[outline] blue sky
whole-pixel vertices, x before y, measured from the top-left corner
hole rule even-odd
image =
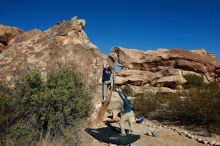
[[[86,25],[85,30],[92,42],[98,46],[105,54],[110,53],[110,49],[114,46],[120,46],[128,48],[134,48],[144,50],[160,48],[182,48],[190,50],[200,48],[204,48],[208,51],[216,53],[220,59],[220,0],[75,0],[64,0],[60,1],[52,0],[1,0],[0,17],[0,24],[15,26],[26,30],[30,30],[36,28],[43,30],[45,30],[62,20],[68,20],[74,16],[78,16],[78,18],[86,19]]]

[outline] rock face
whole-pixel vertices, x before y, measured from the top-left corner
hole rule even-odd
[[[29,70],[34,69],[38,69],[41,73],[43,77],[53,68],[59,66],[65,66],[72,67],[76,70],[80,72],[85,75],[88,87],[92,87],[92,91],[91,95],[93,96],[92,101],[94,104],[101,99],[101,88],[99,85],[99,81],[102,75],[103,63],[104,60],[108,60],[111,66],[111,60],[107,58],[107,56],[100,52],[100,51],[96,46],[92,44],[84,31],[85,21],[78,19],[75,17],[68,21],[63,21],[43,32],[39,30],[35,29],[27,32],[22,32],[18,29],[9,27],[4,27],[3,31],[0,26],[0,34],[5,35],[5,32],[9,33],[8,28],[12,34],[13,33],[18,31],[11,39],[7,40],[7,43],[0,43],[0,49],[3,48],[5,49],[0,54],[0,80],[10,80],[24,74]],[[94,111],[91,117],[92,122],[96,116],[98,111]]]
[[[54,26],[43,32],[39,30],[35,29],[27,32],[23,32],[18,29],[9,27],[5,27],[2,31],[0,26],[0,31],[2,35],[2,40],[0,37],[0,49],[3,48],[5,49],[0,54],[0,80],[10,80],[16,78],[30,70],[34,69],[38,69],[41,73],[43,77],[54,67],[65,66],[71,67],[83,74],[86,78],[87,86],[92,90],[91,96],[93,96],[92,101],[93,105],[101,100],[101,88],[99,84],[99,81],[102,75],[103,68],[103,64],[104,60],[108,61],[111,67],[112,65],[111,60],[105,55],[93,44],[92,44],[84,31],[85,24],[85,20],[80,20],[75,17],[68,21],[62,21],[58,23]],[[98,119],[100,111],[102,112],[101,108],[95,110],[90,118],[93,123]],[[13,37],[8,36],[5,32],[15,34]]]
[[[22,33],[23,31],[17,28],[13,27],[6,26],[2,25],[0,25],[0,53],[4,51],[7,47],[6,47],[13,38],[18,35]]]
[[[162,77],[162,74],[160,73],[155,73],[148,71],[136,70],[132,70],[126,69],[128,70],[122,70],[117,72],[116,80],[116,84],[128,84],[139,85],[143,85],[147,83],[149,83],[158,78]]]
[[[117,72],[116,80],[116,84],[129,84],[135,86],[142,86],[148,85],[153,88],[159,92],[161,91],[174,92],[168,89],[182,89],[181,85],[187,82],[183,76],[187,74],[195,74],[204,77],[205,81],[209,82],[220,79],[220,62],[213,53],[206,52],[204,49],[188,51],[180,49],[170,49],[172,50],[164,49],[160,49],[153,51],[142,51],[134,49],[128,49],[120,47],[114,47],[111,54],[109,56],[113,61],[117,61],[119,66],[123,69]],[[167,89],[165,91],[162,87]],[[136,90],[136,88],[132,88]]]
[[[93,85],[98,88],[95,88],[93,93],[100,92],[99,83],[98,81],[101,76],[102,72],[103,60],[107,58],[96,46],[92,44],[85,33],[83,29],[85,25],[85,21],[78,19],[75,17],[68,21],[63,21],[43,32],[37,29],[26,32],[23,32],[16,28],[6,27],[0,26],[0,36],[3,35],[7,32],[8,33],[16,34],[13,38],[8,40],[6,44],[0,42],[0,47],[7,47],[0,55],[0,79],[10,80],[19,76],[31,69],[39,69],[43,76],[53,67],[63,65],[76,67],[75,68],[89,78],[87,81],[89,85]],[[101,98],[100,95],[95,98]]]
[[[83,30],[85,24],[85,20],[81,20],[74,18],[69,21],[64,21],[43,32],[39,30],[34,30],[26,32],[21,33],[14,37],[7,45],[7,51],[2,52],[0,56],[1,75],[0,78],[3,79],[7,78],[8,79],[17,75],[29,68],[39,68],[42,72],[46,72],[48,68],[61,63],[65,64],[72,63],[80,67],[84,71],[92,78],[96,78],[98,76],[95,74],[100,74],[99,66],[101,67],[103,59],[106,59],[105,55],[101,53],[97,47],[90,42],[87,36]],[[0,30],[1,33],[1,27]]]

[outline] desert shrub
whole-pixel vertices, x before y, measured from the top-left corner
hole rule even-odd
[[[125,93],[129,96],[134,96],[134,92],[132,88],[131,87],[126,85],[127,86],[115,85],[113,87],[113,91],[117,92],[116,91],[117,88],[121,88],[123,90],[121,91]]]
[[[135,113],[139,116],[142,116],[150,118],[154,117],[155,118],[161,118],[157,116],[165,116],[165,118],[170,118],[166,116],[168,112],[170,114],[171,111],[177,111],[179,107],[178,106],[180,102],[179,94],[169,93],[155,93],[157,94],[149,93],[145,93],[135,98],[134,103],[134,109]]]
[[[7,88],[6,84],[2,82],[0,82],[0,123],[1,123],[7,119],[7,115],[4,111],[6,102],[8,97],[9,89],[10,88]],[[1,126],[0,129],[2,129]],[[1,138],[1,134],[0,136]]]
[[[38,71],[33,71],[29,73],[23,77],[18,79],[14,81],[14,86],[10,90],[8,97],[5,102],[2,99],[0,105],[3,105],[0,112],[2,115],[6,115],[7,118],[0,120],[1,134],[1,143],[6,139],[10,139],[15,145],[28,145],[33,144],[38,141],[42,138],[49,135],[51,139],[55,138],[60,137],[67,140],[74,131],[78,131],[80,127],[82,120],[86,119],[89,115],[91,111],[91,102],[89,93],[84,83],[83,77],[82,77],[75,72],[69,69],[59,68],[60,69],[55,69],[48,73],[47,78],[43,80],[42,79]]]
[[[182,107],[181,113],[180,111],[180,116],[189,119],[193,122],[206,123],[220,123],[220,109],[218,108],[220,105],[220,86],[218,82],[215,82],[205,85],[201,88],[197,89],[193,89],[189,90],[187,97],[183,102]]]
[[[184,85],[185,89],[188,89],[198,87],[196,88],[200,87],[203,87],[205,85],[204,80],[204,78],[200,76],[193,74],[187,74],[189,75],[185,75],[184,77],[187,81]]]
[[[129,96],[133,96],[134,94],[133,89],[132,88],[128,86],[124,86],[122,89],[122,91],[128,95]]]
[[[150,113],[151,112],[155,111],[157,109],[158,105],[158,101],[156,100],[154,95],[150,93],[146,94],[143,94],[138,97],[134,99],[133,104],[133,109],[136,114],[137,117],[148,117]]]
[[[10,88],[8,88],[7,84],[1,81],[0,82],[0,123],[4,122],[7,118],[8,115],[5,111],[8,98],[9,98]],[[1,125],[0,127],[0,131],[2,129]],[[1,138],[1,134],[0,136]]]
[[[205,84],[199,88],[192,88],[188,90],[181,93],[173,94],[153,94],[155,95],[146,94],[136,98],[134,102],[134,110],[138,116],[143,116],[152,118],[157,119],[164,120],[172,122],[177,122],[181,121],[182,124],[189,124],[210,125],[214,125],[212,124],[218,125],[220,124],[220,85],[217,81],[209,84]],[[220,129],[219,125],[218,129]]]
[[[115,84],[117,85],[113,85],[113,89],[112,90],[116,92],[116,89],[121,87],[122,86]]]

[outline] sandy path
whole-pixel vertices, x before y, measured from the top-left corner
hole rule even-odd
[[[199,143],[196,141],[192,139],[190,139],[184,136],[178,135],[177,133],[170,129],[162,127],[153,128],[144,124],[134,124],[134,133],[142,135],[141,136],[141,138],[132,145],[137,146],[206,146],[203,144]],[[155,131],[160,134],[159,135],[158,137],[151,137],[144,134],[147,132],[151,130]],[[107,146],[107,144],[101,143],[100,143],[97,141],[95,139],[93,144],[92,142],[90,146]],[[115,126],[118,126],[116,123]]]
[[[139,134],[141,135],[141,139],[133,144],[135,145],[133,146],[204,146],[204,144],[201,144],[196,141],[192,139],[186,138],[185,136],[181,136],[179,135],[175,132],[169,129],[163,128],[164,127],[154,128],[153,131],[159,132],[159,136],[157,137],[151,137],[143,134],[150,130],[151,130],[153,129],[149,127],[143,124],[139,124],[139,125],[136,124],[134,125],[135,129],[135,133]]]

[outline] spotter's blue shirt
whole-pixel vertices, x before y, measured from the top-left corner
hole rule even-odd
[[[127,95],[126,94],[119,91],[118,93],[122,100],[123,100],[124,104],[123,106],[124,112],[125,113],[131,112],[131,105],[130,101],[126,99]]]

